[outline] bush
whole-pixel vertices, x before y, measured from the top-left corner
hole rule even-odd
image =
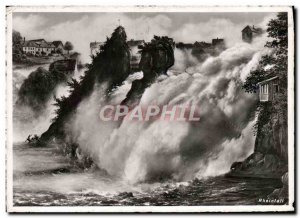
[[[63,54],[63,50],[60,48],[59,47],[56,51],[57,54]]]

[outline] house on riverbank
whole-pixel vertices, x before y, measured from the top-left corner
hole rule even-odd
[[[61,41],[58,41],[48,42],[44,39],[38,39],[25,41],[25,37],[22,46],[22,50],[25,54],[38,55],[48,56],[50,54],[54,52],[58,52],[60,49],[60,52],[64,53],[63,44]]]
[[[262,81],[258,83],[259,91],[259,96],[260,102],[264,102],[271,101],[275,100],[279,92],[279,80],[278,76],[277,76],[270,78],[266,80]]]

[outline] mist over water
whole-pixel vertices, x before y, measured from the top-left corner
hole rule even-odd
[[[54,102],[54,98],[50,98],[44,110],[39,113],[32,110],[29,106],[23,105],[16,105],[18,98],[18,92],[22,84],[27,77],[34,71],[39,67],[41,67],[47,70],[49,69],[49,64],[45,64],[41,65],[37,65],[28,67],[15,67],[13,70],[13,103],[14,107],[13,114],[13,142],[24,142],[30,133],[31,135],[35,134],[40,135],[48,129],[51,123],[51,119],[55,116],[54,112],[56,108],[55,109]],[[65,84],[59,84],[52,95],[58,98],[69,95],[69,87]],[[84,73],[84,68],[80,70],[75,69],[73,78],[78,79]]]
[[[91,155],[100,169],[104,169],[108,174],[131,183],[167,180],[184,181],[197,177],[202,178],[223,174],[229,170],[231,163],[244,159],[254,150],[254,136],[252,132],[255,117],[252,109],[256,101],[256,96],[246,93],[241,87],[243,82],[250,71],[256,67],[261,56],[269,51],[264,47],[265,41],[264,36],[254,41],[251,45],[246,43],[238,43],[224,51],[216,57],[210,57],[202,63],[193,58],[188,51],[175,50],[175,58],[176,62],[173,68],[169,70],[168,77],[159,78],[143,94],[140,104],[145,106],[155,104],[159,106],[168,105],[184,105],[188,103],[196,104],[200,111],[200,120],[198,124],[178,121],[163,121],[157,120],[145,122],[131,121],[124,119],[119,127],[119,123],[100,121],[99,114],[101,107],[106,104],[118,104],[124,99],[131,86],[132,80],[141,78],[141,73],[137,73],[129,77],[124,84],[116,89],[110,102],[104,102],[103,94],[104,87],[97,87],[92,95],[81,103],[75,115],[66,127],[72,141],[78,142],[84,153]]]

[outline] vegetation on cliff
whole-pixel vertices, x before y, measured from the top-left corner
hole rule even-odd
[[[41,67],[34,71],[26,78],[22,84],[18,93],[18,97],[17,105],[25,105],[31,107],[34,111],[39,112],[43,110],[47,105],[47,103],[52,97],[57,86],[58,85],[67,81],[68,77],[64,72],[56,70],[49,71]]]
[[[20,33],[20,32],[13,30],[12,35],[12,57],[14,62],[20,62],[24,60],[22,49],[22,46],[23,38]]]
[[[287,13],[278,13],[277,18],[271,20],[268,24],[267,32],[269,40],[264,46],[271,49],[270,53],[262,57],[256,70],[253,70],[247,78],[243,86],[246,92],[253,93],[257,93],[258,89],[258,83],[273,77],[278,77],[278,89],[272,101],[260,102],[258,103],[256,108],[257,116],[257,121],[254,127],[256,135],[254,153],[250,155],[247,159],[242,162],[234,162],[231,168],[231,175],[243,176],[248,177],[279,178],[287,172],[288,154],[287,131],[287,89],[288,59],[287,55],[288,47],[288,26]]]
[[[119,26],[114,31],[111,36],[100,48],[100,52],[96,55],[92,57],[92,63],[88,65],[88,69],[78,82],[75,78],[68,84],[70,88],[70,94],[68,97],[64,97],[57,99],[55,104],[57,107],[56,116],[48,130],[42,134],[42,140],[46,141],[52,137],[63,139],[65,135],[64,130],[64,125],[68,120],[71,115],[75,112],[77,107],[82,100],[90,95],[94,89],[95,84],[99,84],[106,83],[108,87],[106,91],[108,95],[114,87],[121,85],[123,81],[127,78],[130,73],[130,53],[129,48],[126,42],[126,33],[123,27]]]
[[[88,69],[78,82],[74,79],[68,83],[70,90],[70,96],[56,99],[56,116],[49,128],[41,137],[41,144],[47,142],[51,143],[51,139],[55,138],[55,141],[63,145],[65,154],[72,159],[84,168],[90,167],[92,163],[87,154],[80,154],[80,148],[77,143],[69,139],[64,127],[76,112],[81,101],[89,96],[95,90],[95,86],[105,84],[107,101],[113,89],[122,84],[131,72],[130,65],[130,51],[127,44],[126,35],[124,28],[119,26],[101,47],[99,53],[92,57],[92,63],[88,65]],[[140,67],[143,71],[144,75],[143,79],[132,82],[132,88],[129,93],[133,93],[135,95],[129,95],[130,100],[134,99],[139,100],[146,87],[148,87],[158,75],[166,74],[167,70],[174,64],[174,57],[173,48],[174,44],[173,40],[167,37],[155,37],[150,43],[146,43],[140,47],[141,56]],[[80,156],[90,161],[81,163]],[[136,93],[140,93],[137,97]]]
[[[268,24],[267,30],[269,39],[265,46],[271,49],[271,54],[263,56],[260,61],[257,70],[251,71],[245,82],[243,86],[246,92],[253,93],[257,93],[257,84],[262,81],[275,76],[279,76],[279,91],[278,95],[275,100],[274,104],[276,110],[280,110],[280,112],[286,114],[287,106],[287,74],[288,62],[287,58],[288,46],[288,26],[287,13],[278,13],[277,18],[271,20]],[[258,105],[258,107],[264,107],[264,105]]]

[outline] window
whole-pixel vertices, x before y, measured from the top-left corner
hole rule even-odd
[[[268,94],[268,84],[263,84],[265,85],[261,85],[261,93],[264,94]]]
[[[279,93],[279,85],[278,84],[274,84],[274,91],[275,93]]]

